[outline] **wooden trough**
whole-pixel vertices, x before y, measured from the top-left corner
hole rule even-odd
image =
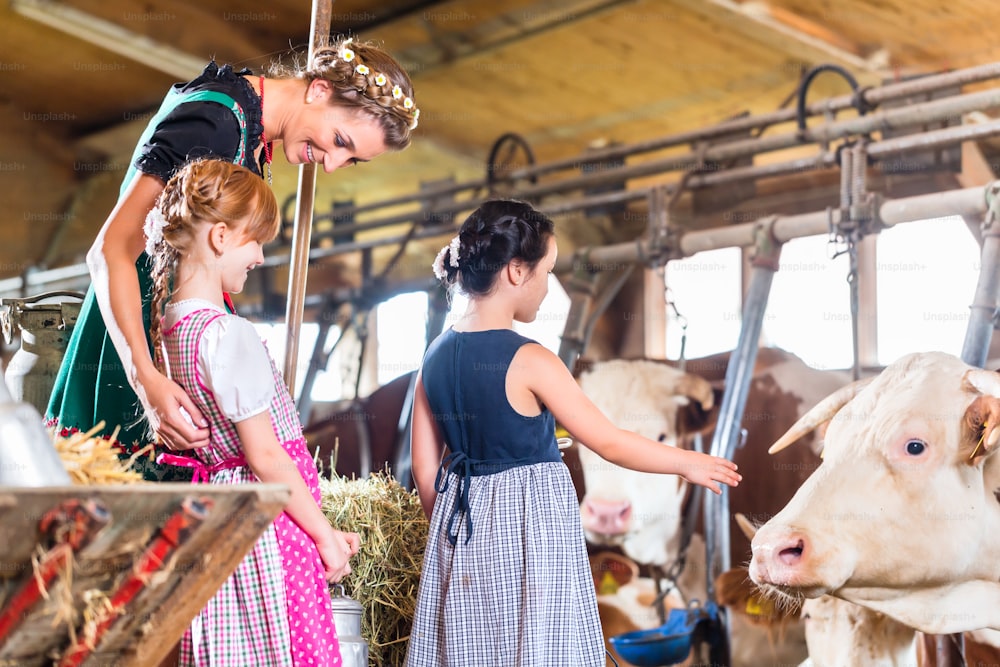
[[[148,485],[26,488],[0,487],[0,667],[73,666],[154,667],[168,654],[190,623],[288,502],[288,488],[276,484],[202,485],[161,483]]]

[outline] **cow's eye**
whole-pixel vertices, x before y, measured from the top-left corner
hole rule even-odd
[[[927,444],[919,440],[909,440],[906,444],[906,453],[912,456],[918,456],[924,453]]]

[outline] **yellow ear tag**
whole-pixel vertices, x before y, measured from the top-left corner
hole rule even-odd
[[[619,586],[617,581],[611,573],[606,571],[603,575],[599,586],[598,587],[598,593],[602,595],[612,595],[617,593]]]
[[[764,617],[769,617],[773,615],[774,609],[773,602],[765,598],[761,598],[757,596],[749,596],[745,606],[745,611],[749,616]]]

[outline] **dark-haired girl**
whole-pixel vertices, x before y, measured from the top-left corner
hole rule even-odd
[[[675,474],[720,494],[720,483],[735,486],[741,478],[732,461],[663,445],[613,425],[583,393],[567,368],[553,352],[513,331],[513,323],[533,321],[546,292],[557,254],[553,222],[526,203],[504,200],[487,201],[467,218],[457,236],[440,251],[433,268],[438,279],[467,293],[470,302],[464,315],[429,345],[417,381],[412,420],[413,473],[423,507],[431,522],[406,666],[411,667],[553,666],[596,667],[605,665],[603,640],[575,490],[555,440],[555,419],[581,443],[613,463],[636,470]]]

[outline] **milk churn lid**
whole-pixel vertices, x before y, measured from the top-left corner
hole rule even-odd
[[[334,592],[331,596],[331,603],[333,611],[347,611],[356,613],[360,615],[363,611],[363,606],[357,601],[346,595],[342,584],[336,584],[333,586]]]

